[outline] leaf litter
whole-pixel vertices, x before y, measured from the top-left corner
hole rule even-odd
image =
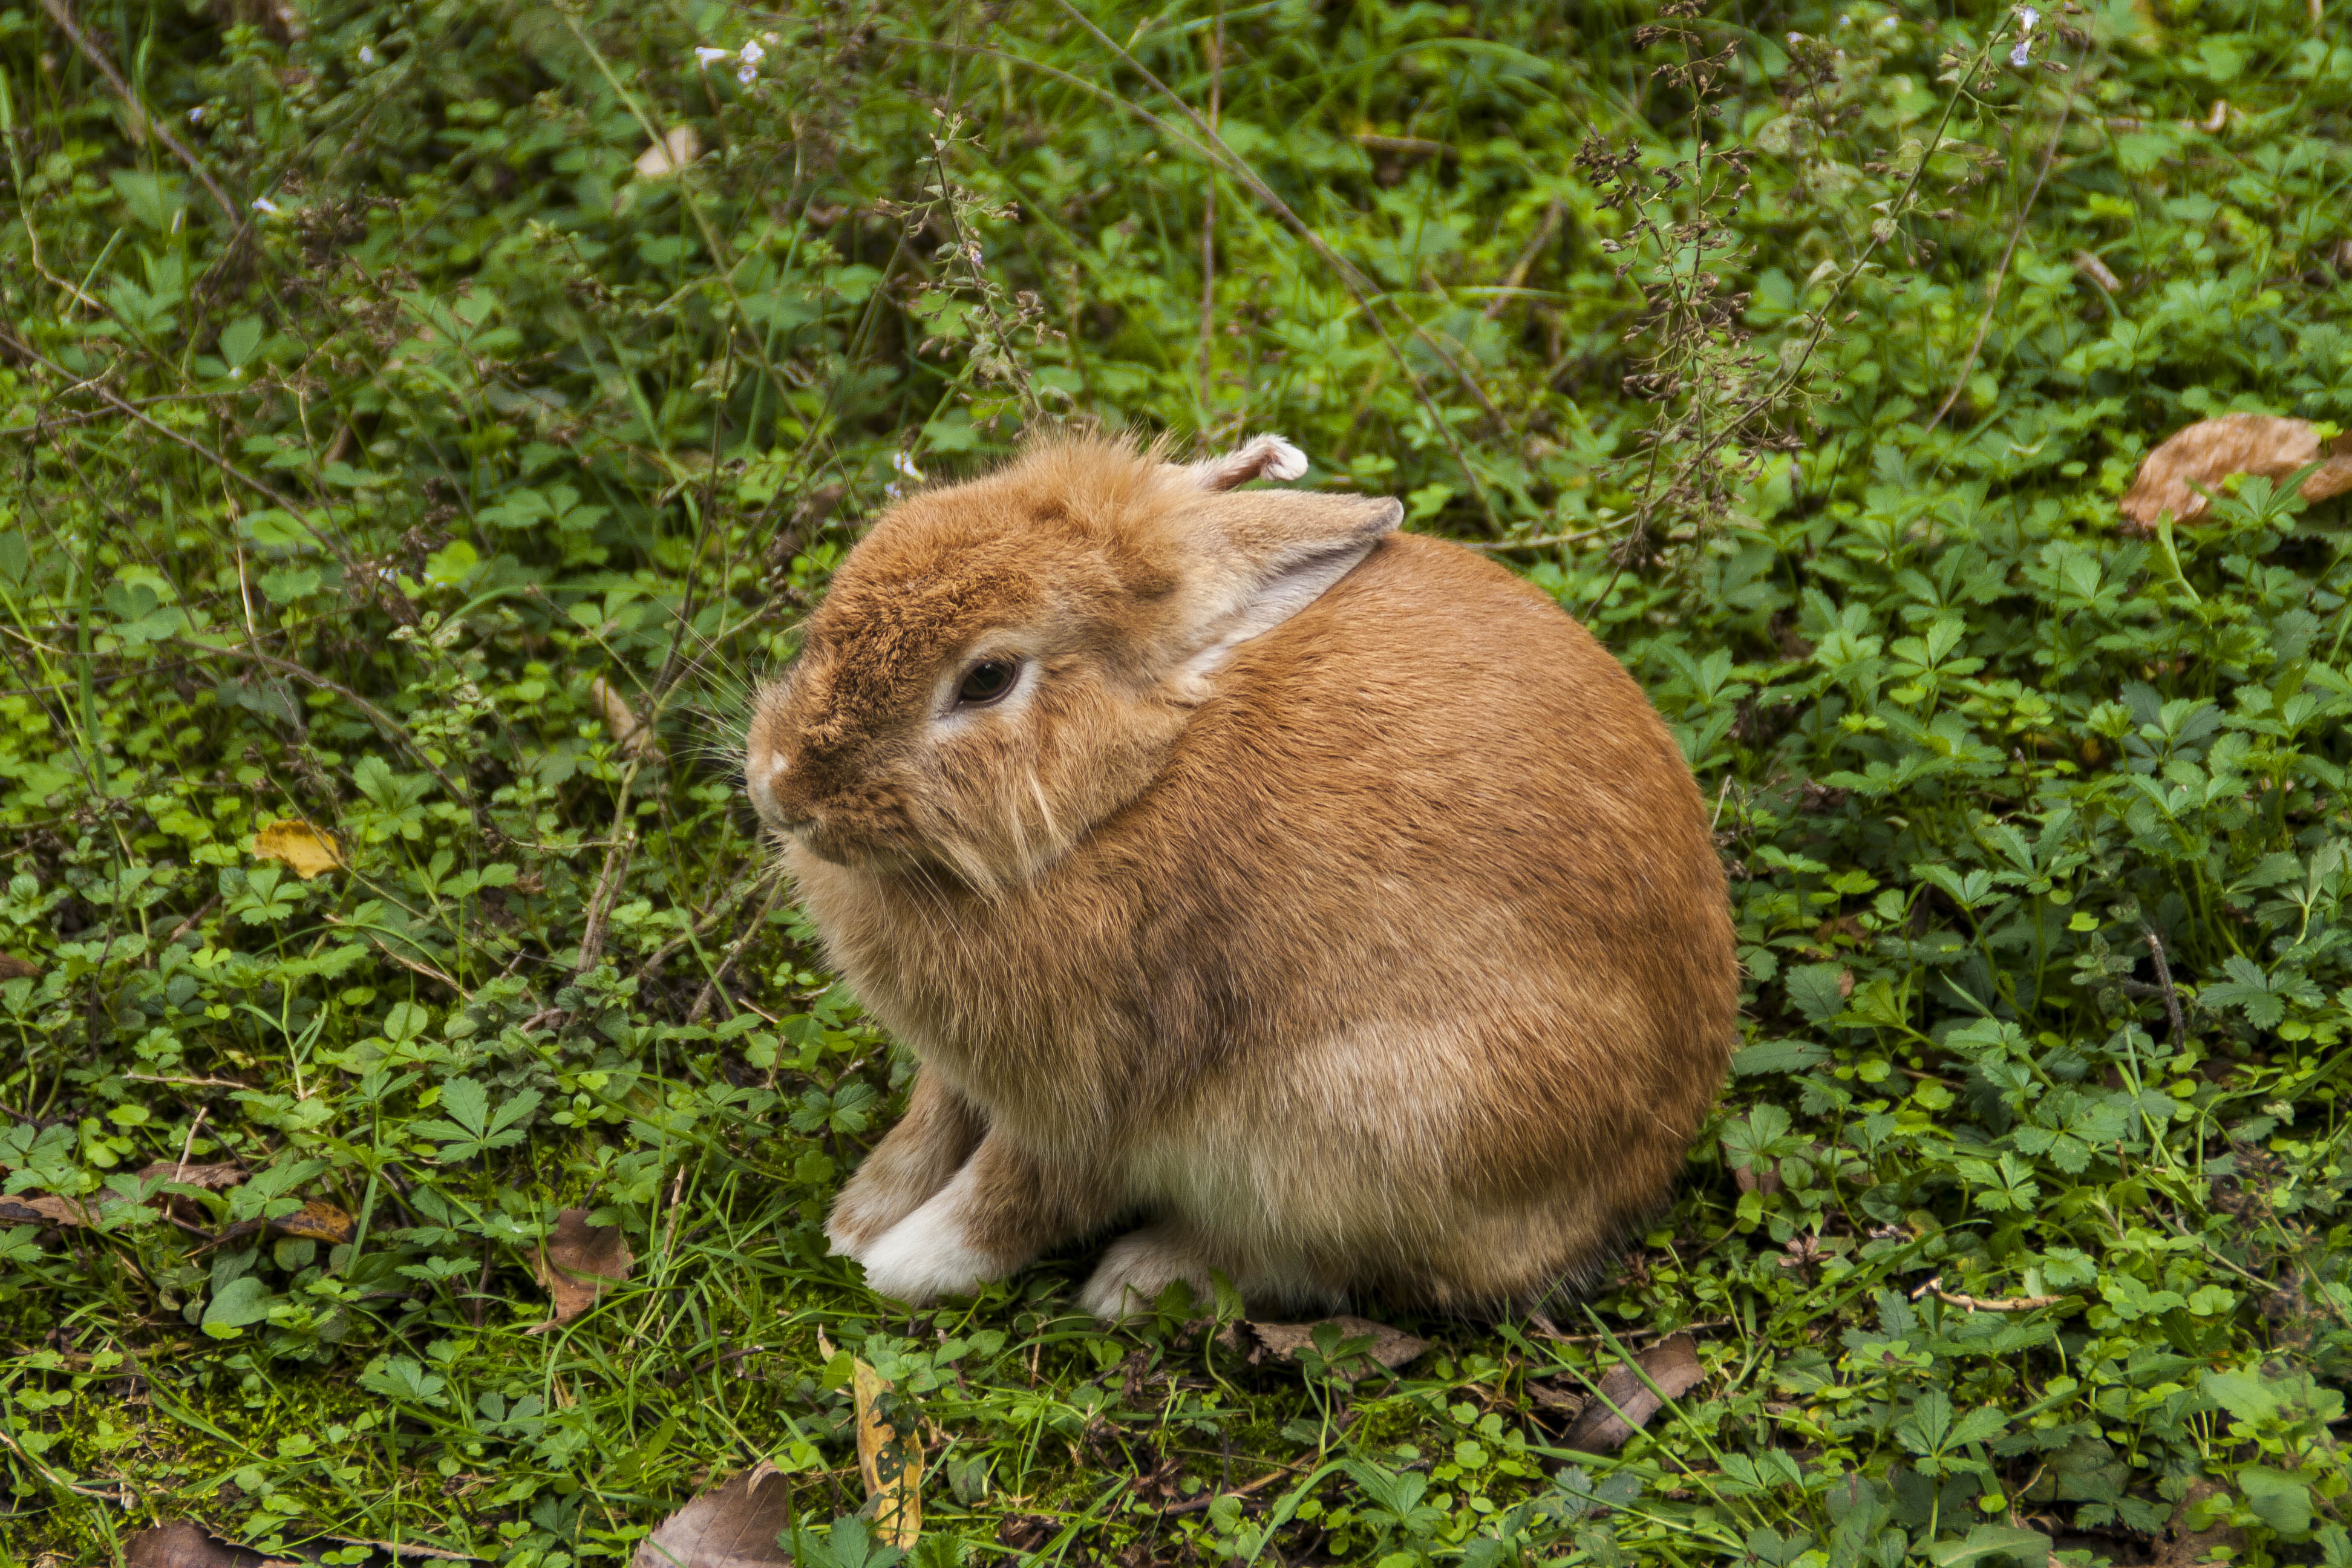
[[[2305,479],[2298,490],[2305,500],[2315,502],[2352,490],[2352,436],[2338,436],[2323,445],[2317,426],[2304,420],[2238,412],[2189,426],[2165,440],[2144,460],[2133,485],[2118,505],[2133,531],[2150,531],[2165,511],[2182,523],[2200,517],[2209,509],[2209,495],[2231,477],[2248,474],[2283,482],[2315,463],[2322,466]]]
[[[408,1542],[394,1542],[324,1533],[311,1540],[299,1554],[277,1557],[217,1535],[191,1520],[181,1519],[137,1531],[124,1541],[124,1568],[310,1568],[325,1543],[369,1549],[396,1563],[411,1558],[426,1562],[475,1563],[482,1560],[468,1554]]]
[[[553,1316],[524,1331],[538,1334],[571,1323],[593,1306],[607,1289],[628,1279],[635,1260],[619,1227],[590,1225],[586,1208],[569,1208],[559,1212],[556,1227],[544,1242],[534,1259],[534,1275],[553,1300]]]
[[[1269,1354],[1296,1363],[1310,1351],[1319,1353],[1318,1330],[1335,1331],[1335,1346],[1366,1340],[1359,1353],[1392,1373],[1411,1364],[1429,1351],[1433,1342],[1388,1325],[1352,1315],[1339,1315],[1327,1320],[1303,1323],[1277,1323],[1246,1320],[1229,1328],[1222,1338],[1227,1347],[1244,1352],[1249,1364],[1257,1364]],[[1357,1361],[1356,1353],[1341,1357],[1342,1363]]]
[[[1560,1447],[1597,1455],[1614,1453],[1669,1400],[1696,1388],[1705,1378],[1691,1334],[1678,1331],[1627,1362],[1620,1362],[1601,1376],[1593,1397],[1585,1403],[1561,1439]],[[1553,1403],[1538,1394],[1540,1403]]]
[[[632,1560],[632,1568],[776,1568],[793,1560],[779,1541],[791,1525],[791,1484],[782,1472],[765,1461],[731,1478],[721,1487],[695,1498],[669,1516],[646,1537]]]
[[[84,1198],[54,1194],[13,1194],[0,1198],[0,1222],[38,1223],[63,1227],[93,1226],[108,1217],[108,1211],[128,1201],[110,1188]],[[161,1161],[140,1168],[135,1173],[142,1184],[163,1178],[166,1183],[217,1191],[238,1184],[244,1178],[243,1169],[233,1162],[190,1165]],[[218,1240],[242,1233],[234,1226]],[[178,1194],[164,1194],[167,1205],[177,1199]],[[248,1222],[247,1228],[258,1228],[259,1222]]]
[[[920,1489],[925,1468],[924,1452],[916,1432],[912,1404],[891,1391],[893,1386],[861,1358],[853,1362],[852,1381],[856,1414],[857,1462],[869,1499],[876,1537],[887,1545],[911,1550],[919,1537],[922,1520]]]
[[[275,1558],[218,1538],[193,1521],[182,1520],[139,1531],[127,1539],[123,1561],[128,1568],[295,1568],[299,1559]]]
[[[773,1464],[763,1461],[677,1510],[647,1536],[632,1560],[632,1568],[776,1568],[793,1560],[782,1542],[793,1527],[791,1482]],[[920,1490],[926,1466],[913,1403],[862,1359],[853,1359],[851,1373],[858,1468],[869,1500],[862,1516],[835,1523],[836,1546],[842,1531],[856,1533],[882,1548],[908,1551],[918,1544],[922,1521]]]

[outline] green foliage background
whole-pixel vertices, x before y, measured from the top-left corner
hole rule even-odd
[[[0,233],[0,823],[9,860],[0,948],[37,969],[1,983],[0,1159],[7,1198],[80,1197],[93,1225],[0,1220],[0,1562],[109,1561],[131,1530],[185,1514],[251,1541],[416,1541],[523,1567],[617,1559],[692,1489],[764,1458],[792,1471],[810,1560],[858,1561],[845,1384],[856,1351],[937,1430],[927,1563],[1041,1552],[1049,1561],[1993,1563],[2147,1562],[2170,1522],[2257,1562],[2352,1562],[2334,1437],[2352,1344],[2343,1144],[2352,939],[2345,920],[2347,519],[2254,482],[2163,538],[2122,537],[2114,502],[2148,447],[2188,420],[2241,407],[2352,424],[2352,44],[2316,0],[2186,0],[2053,11],[1746,0],[1665,28],[1638,3],[802,5],[48,0],[0,11],[0,126],[15,205]],[[1277,429],[1318,459],[1311,479],[1409,496],[1413,521],[1503,552],[1606,638],[1655,694],[1717,806],[1751,983],[1738,1074],[1670,1217],[1563,1331],[1439,1322],[1440,1349],[1396,1378],[1331,1354],[1246,1366],[1171,1302],[1160,1321],[1109,1334],[1072,1314],[1076,1254],[937,1312],[887,1310],[815,1229],[837,1178],[887,1122],[906,1068],[825,973],[729,773],[733,716],[889,488],[982,464],[1037,419],[1076,416],[1207,441]],[[1627,1333],[1695,1322],[1709,1379],[1612,1459],[1562,1455],[1538,1389],[1582,1393]],[[563,1205],[624,1228],[635,1279],[553,1333],[529,1262]],[[348,864],[310,881],[253,854],[256,832],[289,819],[332,830]],[[1665,180],[1698,135],[1755,154],[1745,177]],[[341,1247],[269,1227],[308,1198],[356,1217]],[[1589,138],[1643,151],[1646,194],[1622,202]],[[616,744],[596,679],[656,725],[658,753]],[[186,1158],[249,1173],[219,1194],[138,1173]],[[1706,208],[1738,246],[1697,258],[1668,229]],[[1732,49],[1700,100],[1688,64]],[[1685,305],[1646,310],[1662,266]]]

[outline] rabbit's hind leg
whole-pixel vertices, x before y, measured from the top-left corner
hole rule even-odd
[[[1150,1311],[1162,1291],[1178,1279],[1190,1284],[1197,1302],[1207,1303],[1214,1295],[1206,1256],[1190,1231],[1177,1222],[1165,1220],[1128,1234],[1113,1243],[1080,1293],[1081,1305],[1097,1318],[1111,1322]]]
[[[971,1157],[986,1130],[980,1112],[936,1072],[919,1070],[904,1118],[877,1144],[839,1194],[826,1221],[825,1231],[832,1253],[865,1260],[869,1250],[889,1231],[947,1186]]]

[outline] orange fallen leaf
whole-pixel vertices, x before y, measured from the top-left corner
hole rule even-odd
[[[2160,514],[2169,511],[2176,521],[2189,521],[2203,514],[2209,504],[2205,491],[2216,490],[2231,475],[2248,474],[2283,481],[2315,460],[2326,464],[2301,485],[2299,492],[2306,500],[2318,501],[2352,489],[2352,436],[2338,437],[2323,451],[2317,427],[2303,420],[2242,413],[2200,422],[2175,433],[2148,455],[2119,508],[2136,532],[2153,529]]]
[[[215,1239],[214,1246],[253,1235],[266,1229],[288,1237],[322,1241],[337,1247],[352,1241],[356,1225],[350,1215],[332,1203],[309,1199],[292,1213],[267,1219],[249,1219],[228,1226]]]
[[[920,1486],[924,1468],[924,1454],[919,1443],[896,1425],[881,1411],[882,1397],[892,1386],[861,1359],[852,1362],[859,1468],[869,1497],[875,1500],[872,1517],[875,1540],[908,1551],[917,1544],[921,1526]]]
[[[550,1319],[527,1330],[527,1333],[541,1333],[572,1321],[591,1308],[605,1290],[629,1278],[635,1259],[618,1226],[590,1226],[584,1207],[561,1210],[555,1230],[543,1243],[535,1260],[534,1274],[551,1297],[554,1311]]]
[[[312,879],[344,864],[339,848],[330,835],[307,822],[296,819],[275,823],[256,833],[254,852],[257,858],[279,859],[304,879]]]

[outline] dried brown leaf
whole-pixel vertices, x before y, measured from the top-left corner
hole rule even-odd
[[[1590,1397],[1547,1382],[1531,1381],[1526,1385],[1528,1394],[1539,1406],[1571,1419],[1582,1410],[1589,1402]]]
[[[0,1223],[37,1223],[60,1226],[81,1226],[95,1223],[98,1217],[97,1205],[74,1198],[47,1194],[18,1194],[0,1198]]]
[[[884,1544],[911,1551],[919,1537],[921,1522],[920,1488],[925,1460],[919,1442],[904,1436],[880,1411],[881,1396],[892,1386],[861,1359],[852,1362],[859,1468],[869,1498],[875,1500],[872,1513],[875,1539]]]
[[[337,1205],[321,1200],[307,1200],[296,1211],[275,1218],[242,1220],[225,1228],[211,1243],[215,1246],[268,1230],[286,1237],[323,1241],[339,1246],[352,1241],[355,1227],[352,1218]]]
[[[220,1191],[240,1184],[246,1173],[236,1163],[194,1163],[184,1164],[174,1162],[160,1162],[141,1167],[136,1173],[142,1183],[161,1177],[168,1182],[197,1187],[206,1191]]]
[[[1327,1322],[1345,1340],[1369,1337],[1372,1342],[1367,1352],[1373,1361],[1392,1371],[1407,1365],[1427,1352],[1432,1342],[1392,1327],[1351,1315],[1343,1315],[1316,1322],[1290,1324],[1248,1321],[1245,1328],[1267,1352],[1296,1362],[1303,1352],[1314,1347],[1314,1331]]]
[[[1621,1363],[1605,1373],[1598,1384],[1599,1395],[1587,1405],[1561,1439],[1561,1447],[1591,1454],[1609,1454],[1622,1447],[1661,1406],[1660,1392],[1669,1398],[1678,1397],[1703,1381],[1705,1373],[1696,1355],[1695,1340],[1687,1333],[1675,1333],[1629,1362]]]
[[[2242,413],[2203,421],[2177,432],[2148,455],[2119,508],[2134,531],[2146,531],[2168,510],[2177,522],[2194,520],[2207,510],[2208,499],[2198,490],[2213,491],[2231,475],[2247,474],[2282,480],[2324,457],[2326,465],[2304,482],[2299,492],[2306,500],[2318,501],[2352,489],[2352,437],[2337,437],[2323,454],[2316,427],[2303,420]]]
[[[604,717],[611,737],[624,754],[655,763],[664,760],[664,754],[651,728],[641,720],[620,691],[600,677],[591,681],[590,694]]]
[[[36,977],[41,973],[39,965],[30,961],[6,954],[0,954],[0,982],[23,977]]]
[[[108,1190],[85,1199],[47,1194],[18,1194],[0,1198],[0,1223],[37,1223],[63,1226],[81,1226],[96,1224],[105,1211],[125,1202],[119,1194]],[[169,1162],[144,1166],[137,1173],[142,1181],[159,1175],[214,1190],[234,1185],[243,1179],[243,1173],[236,1164],[192,1164],[184,1168]],[[260,1228],[258,1222],[248,1222],[224,1236],[241,1234]],[[314,1205],[340,1215],[331,1205]],[[174,1178],[173,1173],[184,1170],[184,1175]],[[349,1240],[348,1233],[335,1239]]]
[[[791,1488],[783,1474],[764,1461],[734,1477],[715,1490],[698,1496],[667,1518],[641,1543],[630,1568],[781,1568],[793,1561],[790,1552],[779,1544],[779,1537],[789,1528]]]
[[[1047,1543],[1058,1531],[1056,1521],[1042,1516],[1010,1512],[1001,1518],[995,1533],[998,1543],[1024,1554],[1034,1552]]]
[[[305,879],[314,879],[344,864],[339,848],[330,834],[300,819],[278,822],[259,830],[255,836],[254,853],[259,858],[278,859]]]
[[[220,1540],[193,1522],[184,1520],[135,1532],[125,1543],[125,1568],[301,1568],[294,1560],[269,1558],[258,1552]]]
[[[592,1307],[606,1289],[629,1278],[635,1259],[618,1227],[590,1226],[584,1207],[561,1210],[554,1232],[544,1242],[535,1261],[534,1274],[553,1300],[553,1317],[525,1331],[538,1334],[572,1321]]]

